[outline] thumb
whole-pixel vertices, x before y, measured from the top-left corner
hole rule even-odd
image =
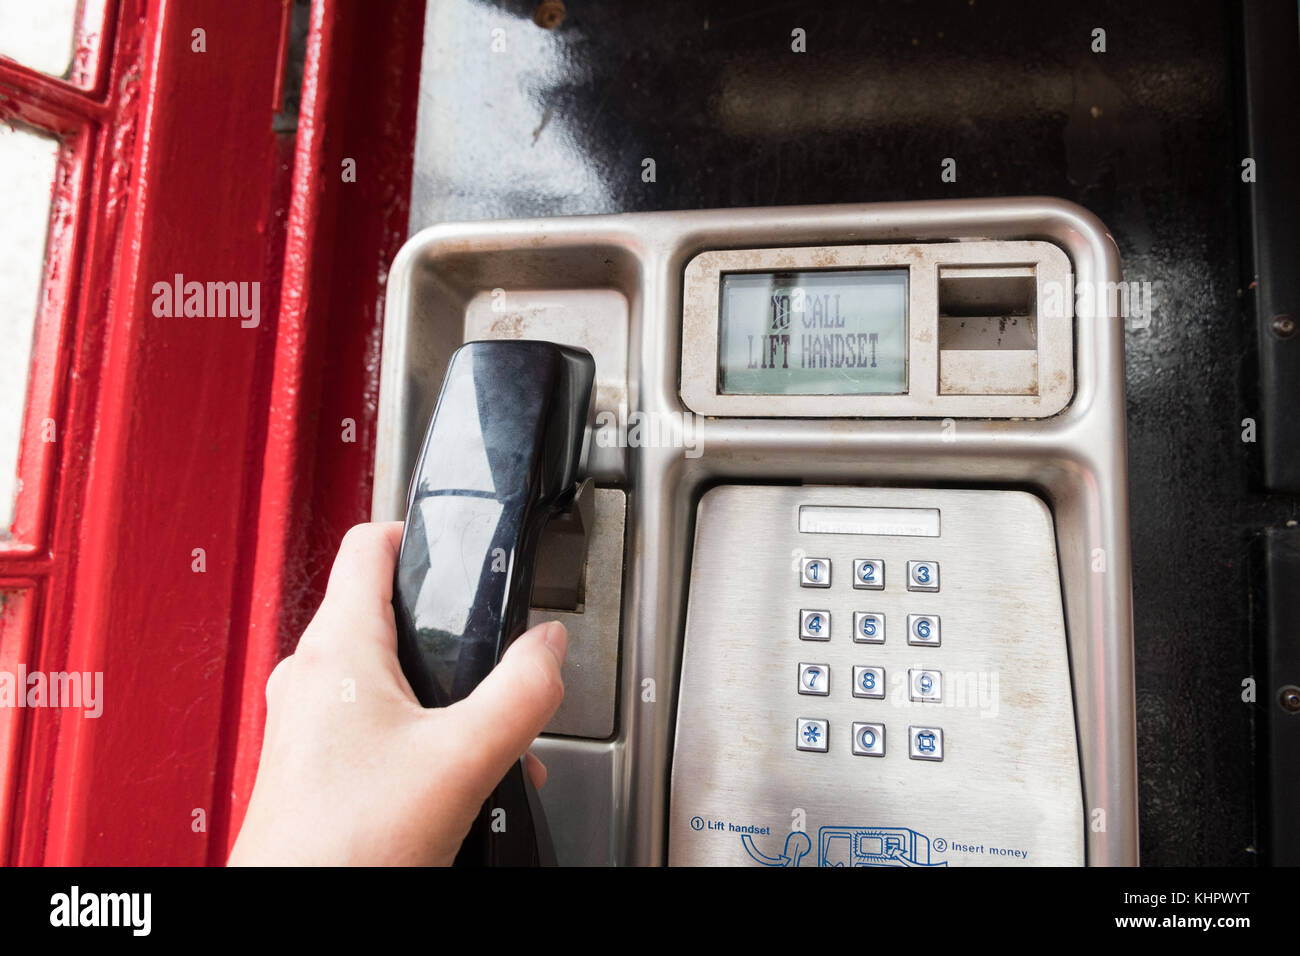
[[[535,626],[514,641],[499,663],[468,697],[443,710],[444,719],[452,721],[456,739],[472,740],[475,744],[464,751],[466,783],[485,797],[527,749],[558,709],[564,694],[561,669],[567,648],[567,634],[562,624],[554,621]]]

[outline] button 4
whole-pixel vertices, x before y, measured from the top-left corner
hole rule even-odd
[[[828,641],[830,637],[830,629],[831,619],[829,610],[809,609],[801,609],[799,613],[799,637],[804,640]]]

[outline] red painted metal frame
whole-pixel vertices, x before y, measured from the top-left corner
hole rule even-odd
[[[231,815],[219,819],[209,862],[221,862],[234,842],[255,777],[265,713],[264,685],[272,668],[294,645],[322,596],[331,562],[346,529],[370,516],[383,295],[388,268],[407,235],[424,13],[422,0],[399,3],[313,3],[299,131],[292,206],[284,266],[284,292],[276,352],[248,626],[248,652],[238,673],[231,673],[227,726],[239,728],[223,753],[221,787],[231,795]],[[343,160],[356,160],[356,182],[343,182]],[[356,423],[352,442],[344,440],[344,418]]]
[[[34,99],[20,68],[0,61],[0,108],[28,123],[62,131],[70,178],[60,189],[69,231],[55,236],[46,296],[65,296],[62,317],[40,324],[36,352],[55,361],[33,383],[28,428],[46,396],[61,433],[55,446],[22,451],[52,456],[57,467],[41,467],[46,496],[15,525],[23,551],[0,553],[0,579],[37,585],[29,668],[104,672],[105,711],[97,721],[73,710],[27,710],[0,794],[12,794],[9,821],[0,816],[0,859],[22,864],[175,864],[223,862],[251,788],[262,728],[264,676],[291,646],[320,593],[330,559],[345,528],[368,514],[383,284],[387,265],[405,236],[424,3],[314,2],[298,141],[272,132],[287,18],[281,3],[230,4],[227,0],[121,0],[105,31],[104,81],[87,93],[68,83]],[[260,281],[261,325],[245,330],[236,319],[154,317],[152,287],[178,273],[199,281]],[[357,160],[357,183],[343,183],[339,172],[343,157]],[[191,30],[206,30],[206,53],[191,51]],[[356,442],[341,441],[341,419],[356,421]],[[196,547],[206,551],[206,570],[191,567]]]

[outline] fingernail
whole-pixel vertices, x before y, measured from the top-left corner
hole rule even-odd
[[[544,638],[544,644],[556,658],[558,664],[563,664],[567,651],[567,632],[564,626],[558,620],[547,623]]]

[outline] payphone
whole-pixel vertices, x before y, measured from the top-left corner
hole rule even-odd
[[[559,617],[571,631],[564,706],[534,748],[551,770],[540,800],[559,863],[805,866],[1118,865],[1137,863],[1136,783],[1122,330],[1114,316],[1120,266],[1113,242],[1092,214],[1058,199],[1024,199],[656,213],[432,226],[409,240],[390,273],[381,383],[373,517],[401,519],[431,416],[430,451],[463,472],[475,464],[433,434],[481,434],[506,417],[536,461],[524,485],[465,496],[483,520],[483,499],[517,492],[535,502],[526,550],[544,550],[547,587],[532,587],[533,618]],[[524,626],[520,585],[489,578],[488,549],[465,547],[453,499],[441,494],[432,537],[401,561],[407,595],[455,586],[466,616],[488,603],[492,654]],[[450,626],[417,629],[412,644],[447,660]],[[447,398],[465,373],[494,393]]]

